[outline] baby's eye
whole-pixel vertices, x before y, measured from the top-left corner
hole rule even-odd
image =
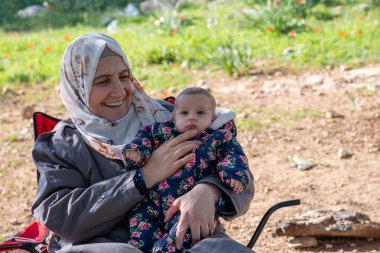
[[[203,111],[198,111],[197,114],[199,115],[203,115],[207,112]]]
[[[188,111],[181,111],[180,114],[185,116],[188,115]]]

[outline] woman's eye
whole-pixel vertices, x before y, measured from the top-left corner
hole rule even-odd
[[[121,81],[122,80],[126,80],[130,78],[130,76],[128,75],[122,75],[124,76],[120,76]]]
[[[108,84],[108,80],[101,80],[97,82],[96,81],[95,85],[104,86]]]

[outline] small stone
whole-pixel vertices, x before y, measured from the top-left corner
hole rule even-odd
[[[310,75],[312,76],[308,76],[305,81],[305,85],[308,86],[313,86],[322,84],[324,80],[322,76],[318,75]]]
[[[306,150],[306,148],[302,146],[299,146],[295,147],[295,150],[298,151],[302,151]]]
[[[178,89],[174,87],[170,87],[168,90],[168,94],[172,94],[170,95],[175,94],[176,94],[178,90],[176,90]]]
[[[345,65],[341,65],[340,68],[341,71],[346,71],[351,69],[349,66]]]
[[[288,55],[294,53],[294,48],[290,47],[288,47],[283,50],[283,55],[287,56]]]
[[[305,248],[314,247],[318,246],[318,242],[316,238],[312,237],[297,237],[289,241],[289,243],[287,244],[290,249],[296,249]]]
[[[351,153],[348,151],[342,148],[341,147],[338,151],[338,159],[348,159],[352,157],[352,153]]]
[[[10,220],[9,223],[14,226],[17,226],[23,224],[21,222],[14,218]]]
[[[274,76],[279,76],[283,75],[283,73],[279,71],[278,71],[274,73]]]
[[[31,119],[33,115],[34,111],[35,113],[35,109],[34,105],[29,105],[22,108],[21,115],[23,119]]]
[[[204,85],[205,83],[206,82],[202,79],[201,79],[197,82],[196,86],[199,87]]]
[[[2,95],[15,94],[15,92],[13,90],[6,86],[5,85],[2,89]]]
[[[374,241],[374,238],[367,238],[367,241],[370,242]]]
[[[316,164],[311,162],[303,158],[296,155],[292,156],[289,156],[288,160],[289,159],[291,161],[292,165],[298,169],[303,170],[307,170],[312,168],[318,165]]]
[[[328,249],[329,249],[333,248],[333,245],[331,244],[325,244],[325,248]]]
[[[182,62],[180,67],[183,69],[190,67],[189,66],[189,61],[186,60]]]
[[[344,116],[331,109],[326,112],[326,117],[331,118],[344,118]]]
[[[352,247],[356,247],[356,244],[352,243],[349,245]]]

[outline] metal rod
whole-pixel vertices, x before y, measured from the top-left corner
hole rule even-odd
[[[291,206],[300,205],[300,203],[301,203],[299,199],[295,199],[291,200],[280,202],[274,205],[265,213],[251,239],[247,245],[247,247],[252,248],[256,242],[264,227],[272,213],[281,208]]]

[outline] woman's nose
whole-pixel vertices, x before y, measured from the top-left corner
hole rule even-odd
[[[112,95],[116,97],[120,97],[125,96],[126,92],[126,87],[124,87],[125,85],[121,82],[119,81],[121,80],[116,80],[113,82],[112,91]]]

